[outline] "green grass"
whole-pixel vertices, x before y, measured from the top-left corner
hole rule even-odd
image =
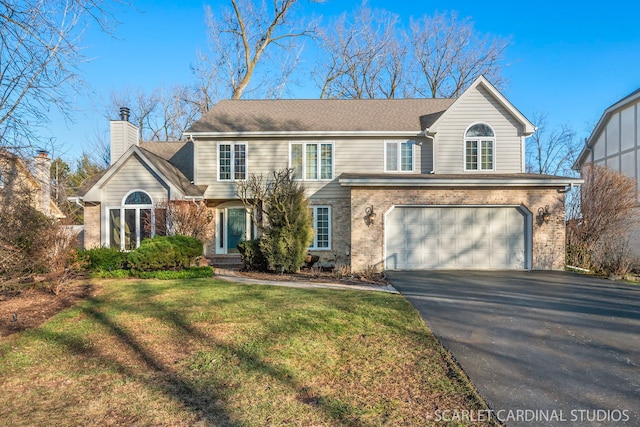
[[[409,304],[401,296],[382,293],[238,285],[211,279],[177,280],[128,280],[102,281],[99,295],[63,312],[39,328],[7,337],[0,344],[0,417],[5,425],[30,425],[53,426],[76,425],[351,426],[412,426],[445,425],[432,420],[436,409],[463,410],[484,409],[465,376],[461,373]]]

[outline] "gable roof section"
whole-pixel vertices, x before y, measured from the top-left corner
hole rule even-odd
[[[578,170],[581,168],[587,160],[589,154],[593,149],[600,135],[606,127],[612,115],[619,110],[623,109],[629,105],[640,101],[640,88],[626,96],[609,107],[605,109],[601,117],[585,143],[580,154],[571,169]]]
[[[99,201],[100,197],[98,191],[124,164],[127,160],[135,156],[137,159],[148,167],[167,185],[171,188],[173,194],[170,198],[174,199],[178,196],[190,198],[199,198],[203,196],[206,186],[199,186],[193,185],[190,181],[176,166],[172,164],[166,159],[148,149],[137,146],[131,146],[118,160],[105,171],[95,183],[86,189],[82,195],[86,201]],[[166,155],[173,154],[174,155],[183,148],[176,145],[171,146],[157,147],[166,144],[180,144],[184,145],[190,143],[148,143],[151,145],[157,145],[154,150]]]
[[[474,90],[479,86],[481,86],[503,106],[523,127],[523,136],[529,136],[535,132],[536,128],[514,105],[483,76],[480,76],[472,83],[470,87],[465,90],[461,96],[456,99],[449,109],[437,118],[431,126],[428,126],[431,130],[436,131],[439,124],[449,115],[454,114],[455,106],[464,102],[469,93]]]
[[[454,100],[450,99],[377,99],[355,100],[335,100],[320,99],[316,100],[231,100],[221,101],[187,130],[186,134],[194,136],[261,136],[293,134],[338,134],[342,135],[355,134],[404,134],[417,135],[432,123],[450,107]]]
[[[397,135],[416,136],[428,128],[435,128],[451,111],[455,105],[463,102],[470,91],[481,85],[522,125],[525,137],[536,131],[534,125],[516,108],[484,77],[480,76],[458,99],[433,98],[411,99],[331,99],[301,100],[297,99],[261,100],[225,100],[218,103],[207,113],[187,130],[184,134],[192,137],[205,136],[213,137],[272,136],[298,135],[309,136],[334,135],[338,136],[359,135]]]
[[[193,167],[193,144],[184,141],[162,142],[157,141],[155,142],[141,142],[140,147],[167,161],[179,171],[190,181],[194,180]]]

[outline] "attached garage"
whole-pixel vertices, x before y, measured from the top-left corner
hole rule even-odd
[[[526,208],[518,206],[396,206],[385,217],[385,269],[483,269],[488,270],[527,269],[531,268],[530,236],[531,232],[531,214]]]

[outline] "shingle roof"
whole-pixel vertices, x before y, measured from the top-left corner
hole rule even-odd
[[[450,107],[455,99],[368,99],[366,100],[226,100],[219,103],[188,129],[185,133],[217,132],[330,131],[414,131],[419,132],[434,123],[436,119]]]
[[[177,167],[172,163],[170,159],[166,159],[156,154],[148,149],[149,145],[154,146],[151,148],[159,148],[157,146],[168,144],[169,143],[151,143],[140,148],[145,154],[148,160],[169,180],[176,186],[181,189],[186,196],[192,196],[199,197],[203,195],[207,186],[197,186],[191,183],[190,179]],[[194,144],[189,144],[187,145],[191,146]],[[191,167],[191,175],[193,170]]]
[[[190,181],[194,179],[193,172],[193,144],[183,141],[174,141],[170,142],[158,141],[152,142],[141,142],[140,147],[156,155],[170,163],[183,173],[186,178]]]
[[[141,154],[174,185],[182,191],[185,196],[194,197],[201,197],[208,186],[197,186],[192,183],[193,177],[193,144],[188,142],[181,141],[175,142],[163,142],[144,142],[140,144],[139,149]],[[101,178],[112,169],[110,168],[93,177],[82,185],[82,186],[77,192],[77,196],[84,196]]]

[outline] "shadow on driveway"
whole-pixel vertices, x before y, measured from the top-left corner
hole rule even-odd
[[[640,292],[640,286],[623,284],[573,273],[560,272],[484,271],[388,271],[387,275],[393,284],[418,310],[427,324],[452,353],[496,414],[508,425],[537,426],[640,426]]]

